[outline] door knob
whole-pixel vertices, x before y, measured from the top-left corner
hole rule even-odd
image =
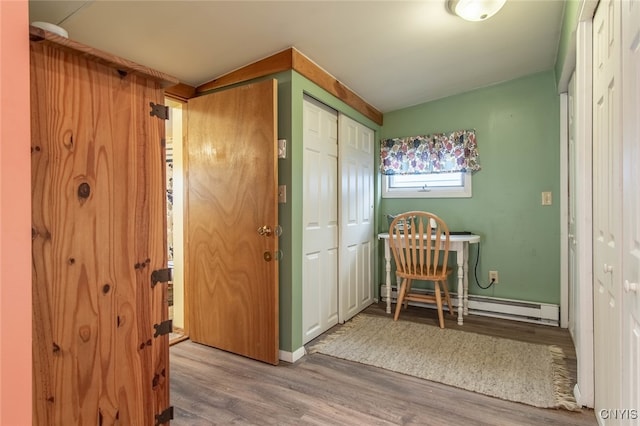
[[[272,232],[272,230],[270,226],[266,225],[259,227],[257,231],[259,235],[266,236],[271,236]]]
[[[275,233],[275,236],[281,236],[282,232],[282,228],[280,225],[276,225],[273,229],[268,225],[265,225],[258,228],[257,231],[259,235],[266,236],[268,237]]]
[[[625,292],[637,292],[638,290],[638,283],[632,282],[631,283],[627,280],[625,280],[624,283],[624,288]]]

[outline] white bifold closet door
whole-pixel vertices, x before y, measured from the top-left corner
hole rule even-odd
[[[620,113],[622,89],[621,78],[620,2],[616,0],[604,0],[599,3],[593,22],[593,179],[594,287],[593,291],[594,315],[595,410],[598,414],[602,409],[627,408],[621,406],[621,325],[622,287],[621,283],[622,225],[622,200],[621,196],[622,178],[622,146]]]
[[[368,306],[373,302],[373,270],[374,234],[374,186],[374,131],[344,115],[339,115],[339,161],[341,178],[340,203],[340,303],[339,316],[340,322],[346,321]]]
[[[302,310],[303,324],[303,343],[306,343],[338,323],[338,263],[339,259],[338,198],[338,112],[309,97],[305,97],[303,111],[303,198],[302,202],[303,240],[302,290],[303,302]]]
[[[373,131],[312,98],[305,96],[303,111],[303,199],[302,206],[303,234],[302,297],[303,343],[307,343],[339,322],[345,321],[373,302],[373,253],[374,241],[373,214]]]

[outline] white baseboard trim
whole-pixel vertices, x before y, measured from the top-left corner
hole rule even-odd
[[[559,326],[559,306],[551,304],[498,298],[492,297],[473,295],[469,295],[469,313],[482,316],[492,317],[553,326]],[[432,308],[436,308],[434,304],[415,302],[410,302],[409,305]],[[450,292],[452,299],[452,303],[457,309],[458,305],[457,293]],[[392,292],[391,299],[395,304],[396,296],[396,288],[392,286]],[[386,294],[386,285],[381,285],[381,296]],[[386,297],[380,297],[385,301]]]
[[[299,348],[293,352],[284,351],[280,350],[279,353],[279,359],[286,362],[291,363],[295,363],[296,361],[300,359],[306,354],[306,350],[303,345],[303,347]]]

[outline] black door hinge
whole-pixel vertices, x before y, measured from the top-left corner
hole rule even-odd
[[[172,268],[166,268],[164,269],[160,269],[152,271],[151,276],[151,287],[154,288],[157,283],[162,282],[167,282],[172,281]]]
[[[153,337],[155,338],[159,336],[168,334],[172,332],[173,330],[172,324],[172,320],[170,319],[165,321],[164,321],[159,324],[154,324],[154,326],[155,332]]]
[[[168,422],[174,418],[173,410],[173,406],[169,406],[169,407],[159,414],[156,414],[155,417],[156,421],[155,426],[159,426],[160,425]]]
[[[157,104],[150,102],[149,104],[151,108],[150,115],[151,116],[155,116],[159,118],[164,120],[168,120],[169,118],[169,110],[168,106]]]

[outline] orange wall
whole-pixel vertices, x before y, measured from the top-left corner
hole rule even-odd
[[[0,426],[14,426],[32,425],[31,390],[31,234],[30,155],[29,63],[28,6],[27,0],[0,0]]]

